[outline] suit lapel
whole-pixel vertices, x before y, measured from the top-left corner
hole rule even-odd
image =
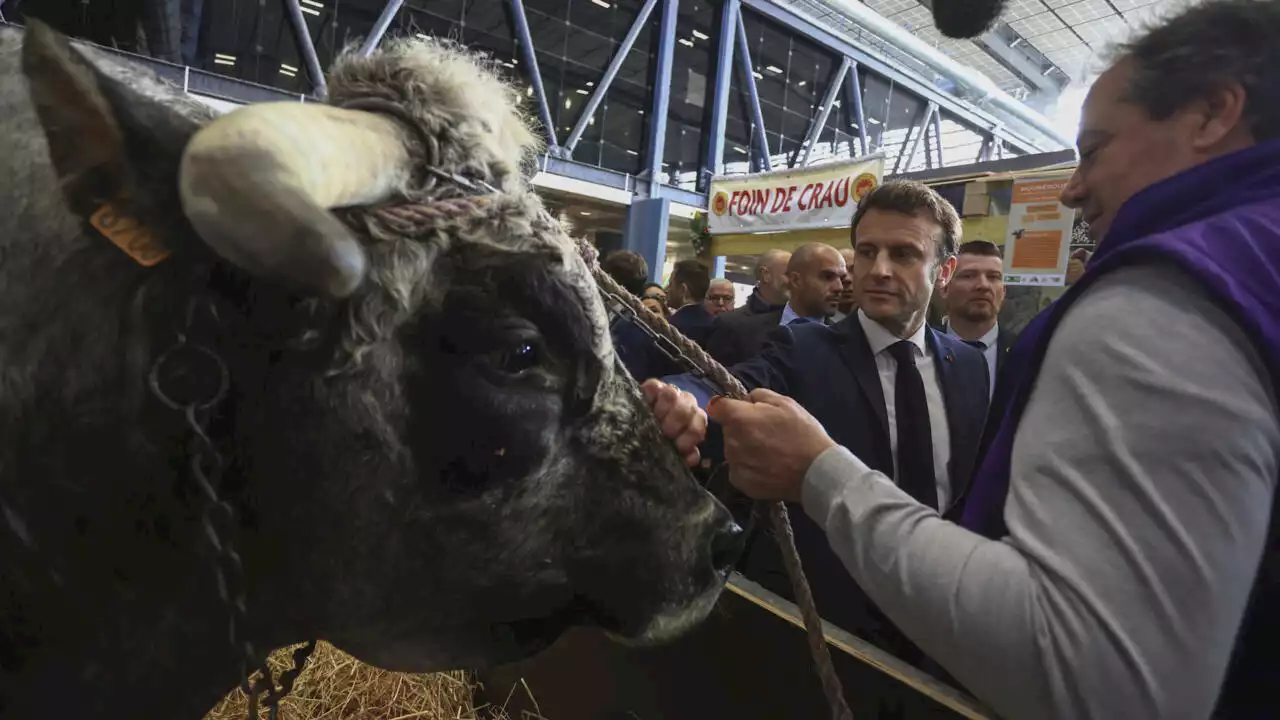
[[[844,339],[840,347],[840,354],[851,370],[857,382],[875,412],[882,435],[882,446],[889,447],[889,433],[886,404],[878,370],[868,341],[855,313],[844,320],[837,326],[837,330],[843,331]]]

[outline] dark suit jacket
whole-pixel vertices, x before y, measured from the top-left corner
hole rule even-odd
[[[759,296],[755,290],[744,306],[719,316],[712,327],[704,347],[710,355],[723,365],[730,366],[750,359],[760,351],[769,335],[778,325],[785,306],[768,306]]]
[[[891,477],[894,471],[885,401],[873,355],[856,313],[835,326],[812,324],[776,328],[758,357],[731,368],[749,389],[765,387],[795,399],[823,425],[831,437],[873,468]],[[828,544],[823,533],[798,505],[789,508],[797,545],[820,612],[826,619],[913,663],[920,660],[918,652],[865,597]],[[959,340],[928,328],[925,335],[934,355],[948,419],[951,450],[949,470],[952,503],[962,495],[971,476],[988,402],[988,371],[983,354]],[[756,533],[741,566],[744,573],[786,598],[794,598],[774,540]]]
[[[1011,349],[1017,339],[1017,335],[1001,326],[998,331],[997,339],[996,378],[991,378],[994,384],[1003,372],[1004,364]],[[938,326],[939,333],[948,333],[948,322],[944,319]]]
[[[619,359],[637,382],[643,382],[649,378],[658,377],[670,371],[669,362],[647,334],[633,322],[620,318],[613,321],[610,328],[612,339]]]
[[[699,302],[684,307],[673,314],[669,320],[683,335],[692,340],[705,349],[708,336],[716,317],[704,308],[703,303]]]

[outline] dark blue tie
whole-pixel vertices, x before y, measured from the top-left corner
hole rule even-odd
[[[929,411],[922,377],[916,365],[915,345],[906,340],[895,343],[887,349],[897,362],[895,385],[895,401],[897,436],[897,485],[918,501],[937,510],[938,502]]]

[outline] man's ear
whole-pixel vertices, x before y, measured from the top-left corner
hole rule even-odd
[[[957,264],[957,260],[955,255],[949,256],[938,265],[935,282],[940,288],[946,285],[950,280]]]
[[[88,217],[97,207],[107,202],[123,203],[146,222],[161,222],[180,207],[177,191],[177,173],[183,148],[200,123],[103,73],[95,67],[61,35],[43,23],[32,20],[25,30],[22,65],[32,102],[45,134],[53,163],[69,205],[79,216]]]

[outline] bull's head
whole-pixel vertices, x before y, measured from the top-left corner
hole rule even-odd
[[[694,483],[614,355],[601,303],[586,267],[561,227],[547,216],[518,170],[535,143],[516,110],[513,92],[472,57],[437,43],[398,43],[370,58],[340,59],[329,80],[334,105],[378,98],[404,110],[399,117],[319,104],[282,103],[248,107],[208,123],[92,66],[59,35],[33,24],[25,40],[24,69],[70,208],[83,215],[103,198],[116,200],[163,238],[174,254],[154,269],[123,265],[151,295],[145,302],[181,304],[184,298],[154,295],[194,277],[220,302],[218,346],[235,385],[226,423],[236,501],[247,519],[240,542],[253,588],[250,611],[280,629],[266,640],[280,644],[318,634],[370,662],[392,669],[423,670],[508,660],[542,648],[572,623],[593,622],[626,639],[656,642],[701,620],[721,590],[740,533],[724,508]],[[500,189],[482,209],[407,238],[360,222],[361,208],[387,202],[426,202],[452,193],[423,164]],[[86,252],[118,253],[96,235],[86,240]]]

